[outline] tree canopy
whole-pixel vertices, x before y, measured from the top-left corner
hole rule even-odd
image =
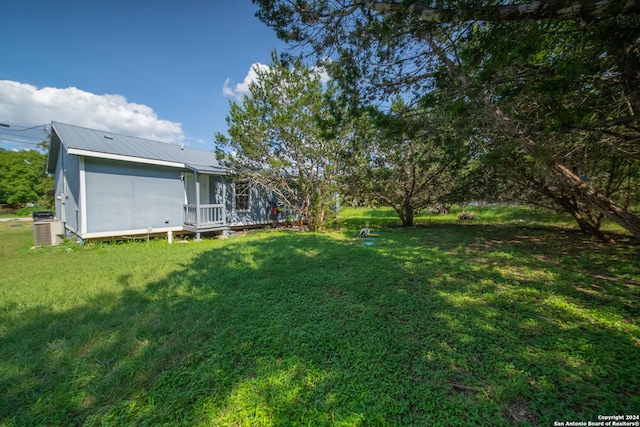
[[[326,86],[322,80],[320,70],[308,68],[299,60],[289,64],[281,62],[274,51],[272,61],[266,69],[255,69],[257,80],[249,85],[249,95],[243,98],[241,103],[232,102],[227,120],[229,127],[229,137],[219,133],[216,138],[219,157],[242,177],[275,193],[288,210],[293,210],[305,219],[310,230],[317,230],[322,227],[332,203],[339,163],[340,145],[343,138],[338,127],[334,125],[334,113],[330,100],[334,92],[331,85]]]
[[[484,135],[490,143],[486,149],[500,151],[507,141],[518,141],[519,162],[528,162],[535,170],[553,180],[553,187],[572,194],[582,205],[620,224],[640,238],[640,219],[629,210],[630,205],[620,198],[621,193],[609,192],[604,180],[585,180],[568,153],[582,152],[585,145],[615,147],[610,151],[619,155],[628,171],[637,169],[638,136],[638,101],[640,97],[640,25],[638,1],[548,0],[506,3],[498,1],[485,2],[480,6],[476,1],[321,1],[253,0],[261,7],[257,16],[274,29],[280,37],[301,49],[298,53],[334,58],[334,74],[353,104],[385,103],[391,94],[402,93],[414,101],[438,88],[446,87],[469,118],[470,131]]]
[[[388,113],[375,109],[370,109],[365,116],[369,125],[367,133],[358,139],[358,143],[351,146],[345,159],[347,172],[342,178],[342,182],[349,190],[359,196],[378,201],[393,208],[405,226],[411,226],[415,216],[423,210],[447,199],[449,192],[454,188],[467,153],[464,140],[457,135],[433,108],[413,108],[407,105],[403,99],[399,98],[394,100]]]
[[[44,206],[51,206],[53,194],[53,179],[47,175],[45,170],[46,154],[33,150],[11,151],[0,149],[0,203],[14,204],[31,203],[37,203]]]

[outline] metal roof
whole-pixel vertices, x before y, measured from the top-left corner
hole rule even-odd
[[[64,146],[68,153],[90,157],[106,158],[133,162],[171,166],[189,169],[203,173],[223,174],[229,172],[217,161],[215,153],[207,151],[145,139],[117,134],[105,131],[96,130],[52,121],[53,133],[48,169],[55,168],[55,160],[59,148],[58,144]]]

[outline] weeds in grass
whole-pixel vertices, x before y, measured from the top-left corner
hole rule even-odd
[[[376,245],[365,247],[354,236],[360,226],[357,219],[343,220],[341,230],[325,234],[273,232],[249,233],[238,239],[169,245],[162,241],[120,244],[92,244],[70,252],[64,249],[30,250],[28,229],[1,229],[10,236],[0,246],[5,268],[0,280],[0,425],[128,425],[151,424],[228,425],[550,425],[557,420],[597,420],[597,414],[634,414],[640,406],[640,265],[637,246],[627,243],[607,247],[569,229],[523,227],[513,223],[486,225],[435,224],[411,229],[381,228]]]

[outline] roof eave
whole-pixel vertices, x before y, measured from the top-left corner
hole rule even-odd
[[[184,163],[153,159],[129,156],[109,153],[92,151],[73,148],[68,148],[68,154],[89,157],[113,160],[117,160],[138,163],[173,167],[185,169],[187,167]]]
[[[227,175],[231,172],[229,169],[220,167],[204,165],[185,164],[186,168],[195,172],[208,174],[223,175]]]
[[[52,130],[49,140],[49,148],[47,156],[46,168],[46,172],[50,174],[55,173],[56,168],[57,160],[59,153],[61,142],[59,136],[55,132],[55,130]]]

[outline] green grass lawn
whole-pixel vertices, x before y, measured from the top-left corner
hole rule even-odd
[[[622,236],[617,245],[604,245],[575,231],[564,218],[547,222],[532,211],[477,209],[478,221],[461,222],[451,216],[419,218],[419,226],[408,229],[388,226],[394,215],[386,211],[347,210],[332,233],[254,232],[232,239],[168,244],[164,241],[77,245],[32,250],[31,224],[0,223],[0,425],[254,425],[258,426],[553,425],[554,421],[598,421],[598,415],[639,414],[640,410],[640,247]],[[367,219],[380,235],[370,247],[354,236]]]

